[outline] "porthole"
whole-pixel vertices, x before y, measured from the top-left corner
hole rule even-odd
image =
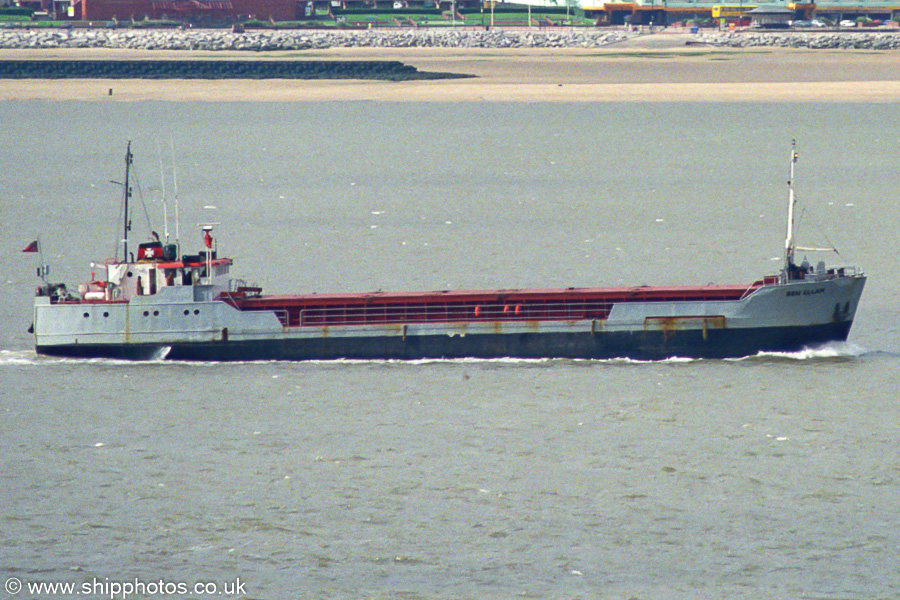
[[[199,309],[196,309],[193,311],[195,315],[199,315],[200,312]]]
[[[149,312],[147,311],[143,311],[143,316],[145,317],[149,316]]]
[[[186,309],[184,311],[184,315],[186,316],[190,314],[190,311]]]
[[[129,271],[127,273],[127,277],[133,277],[133,272]]]
[[[83,317],[85,318],[89,318],[90,314],[88,312],[84,312],[86,313],[83,313]]]
[[[109,317],[109,313],[108,312],[104,312],[102,316],[106,318]]]
[[[152,312],[154,316],[159,316],[159,312],[160,311],[156,310]]]

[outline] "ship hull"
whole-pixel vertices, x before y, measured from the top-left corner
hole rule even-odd
[[[706,337],[702,331],[656,331],[581,333],[472,334],[463,338],[443,335],[408,336],[404,339],[394,336],[355,338],[294,339],[198,342],[164,344],[82,344],[38,346],[37,353],[66,357],[138,360],[233,361],[278,360],[292,361],[348,359],[367,360],[403,360],[479,358],[483,359],[504,358],[536,359],[547,358],[598,360],[620,358],[639,360],[659,360],[675,357],[717,359],[748,356],[763,352],[790,352],[847,339],[852,321],[820,325],[707,331]]]
[[[478,358],[513,358],[612,359],[658,360],[674,357],[717,359],[748,356],[763,352],[789,352],[847,339],[865,282],[863,275],[826,280],[760,286],[736,300],[665,301],[624,301],[613,304],[604,319],[517,320],[513,319],[289,326],[272,310],[247,310],[219,300],[197,300],[171,290],[123,303],[55,304],[40,298],[35,307],[35,346],[38,353],[57,356],[204,361],[378,359],[395,360]],[[562,291],[560,296],[585,292]]]

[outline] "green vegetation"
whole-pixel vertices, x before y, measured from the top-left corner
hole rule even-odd
[[[332,12],[335,16],[350,15],[387,15],[391,16],[404,15],[412,15],[416,16],[423,15],[440,15],[441,11],[437,9],[400,8],[385,12],[383,9],[343,9],[335,8]]]
[[[14,15],[15,16],[31,18],[35,10],[31,8],[15,6],[8,6],[0,9],[0,16]]]
[[[15,6],[8,6],[0,9],[0,22],[31,22],[34,14],[35,10],[31,8]]]
[[[137,28],[173,28],[180,27],[183,23],[179,21],[169,20],[154,20],[146,19],[141,21],[128,21],[124,22],[126,27]],[[119,22],[119,26],[123,26],[123,22]]]
[[[39,28],[44,29],[66,27],[72,27],[71,23],[67,23],[63,21],[45,20],[32,20],[17,18],[13,20],[9,20],[0,18],[0,22],[15,23],[19,24],[24,27],[35,29]]]
[[[554,24],[553,25],[591,26],[595,25],[595,19],[586,18],[577,15],[573,12],[566,17],[565,9],[533,9],[530,15],[532,25],[537,26]],[[496,26],[523,26],[528,25],[529,11],[511,11],[505,10],[493,12],[493,21]],[[490,10],[467,12],[462,14],[463,20],[456,19],[461,22],[468,26],[478,26],[490,24],[492,17]]]
[[[273,23],[267,20],[251,19],[240,21],[240,24],[249,29],[267,29],[272,30],[287,29],[312,28],[329,23],[334,24],[334,22],[325,20],[319,21],[313,20],[281,21]]]

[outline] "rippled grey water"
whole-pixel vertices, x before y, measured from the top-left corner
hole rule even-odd
[[[140,580],[244,582],[246,598],[886,598],[898,596],[898,350],[894,173],[897,153],[893,105],[663,104],[658,105],[77,103],[2,103],[2,293],[0,304],[0,471],[0,579],[66,582]],[[272,291],[524,287],[642,283],[748,282],[779,267],[790,138],[800,146],[801,239],[808,244],[835,243],[846,261],[864,266],[870,278],[849,344],[791,355],[728,361],[609,362],[505,361],[183,364],[53,360],[34,357],[28,336],[34,260],[18,251],[39,234],[56,277],[77,283],[112,251],[118,231],[118,189],[125,141],[133,138],[139,182],[151,221],[161,219],[161,166],[172,197],[174,147],[183,243],[199,245],[198,221],[219,220],[220,249],[236,258],[236,271]],[[147,229],[140,210],[134,227]]]

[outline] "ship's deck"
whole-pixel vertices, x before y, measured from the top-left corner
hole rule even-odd
[[[432,292],[280,295],[252,296],[225,294],[223,299],[243,311],[274,311],[284,326],[331,326],[369,324],[392,324],[434,322],[528,321],[606,319],[615,304],[626,302],[693,302],[736,301],[763,285],[776,282],[774,277],[746,285],[717,285],[695,286],[538,289],[436,291]]]

